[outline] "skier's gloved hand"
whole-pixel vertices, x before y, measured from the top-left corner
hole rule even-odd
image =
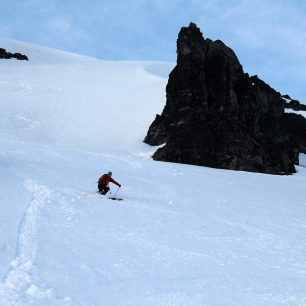
[[[119,183],[119,188],[121,188],[121,185]]]

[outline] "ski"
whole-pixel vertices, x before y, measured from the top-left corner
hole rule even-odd
[[[113,200],[122,201],[123,199],[122,198],[112,197],[107,198]]]

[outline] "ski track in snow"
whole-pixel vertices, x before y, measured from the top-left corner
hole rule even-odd
[[[18,231],[16,251],[15,259],[11,262],[9,270],[7,274],[0,285],[0,306],[19,306],[31,304],[32,305],[39,305],[43,298],[44,299],[50,300],[50,305],[67,305],[70,299],[55,297],[53,288],[46,288],[38,280],[33,278],[31,271],[35,268],[36,246],[36,236],[39,229],[38,221],[39,221],[41,212],[45,205],[51,203],[52,199],[52,191],[43,185],[33,180],[26,180],[24,186],[33,194],[32,199],[21,220]],[[57,300],[54,304],[54,297]],[[47,304],[45,300],[43,304]]]

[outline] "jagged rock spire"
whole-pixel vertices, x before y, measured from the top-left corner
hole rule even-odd
[[[282,127],[282,117],[284,113],[284,101],[277,92],[257,77],[251,77],[243,71],[242,67],[234,52],[221,41],[214,41],[204,38],[200,30],[193,22],[187,27],[183,27],[179,33],[177,43],[177,65],[170,74],[166,90],[167,94],[167,101],[162,114],[157,116],[149,129],[145,142],[152,145],[166,144],[155,152],[153,159],[230,169],[261,172],[277,174],[295,172],[294,164],[298,162],[298,151],[295,144],[291,143],[288,136]]]

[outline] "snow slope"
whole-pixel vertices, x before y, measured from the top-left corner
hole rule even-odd
[[[149,157],[154,149],[141,142],[156,113],[161,112],[165,102],[165,86],[172,63],[134,62],[106,62],[12,41],[0,39],[0,47],[29,55],[30,62],[0,61],[0,201],[0,305],[74,305],[78,306],[121,305],[125,306],[162,305],[245,305],[306,305],[306,188],[306,158],[302,155],[298,173],[292,176],[278,176],[221,170],[178,164],[155,162]],[[112,201],[95,194],[97,177],[111,169],[115,178],[123,185],[117,194],[124,198],[123,202]],[[112,185],[112,194],[116,193],[117,187]]]

